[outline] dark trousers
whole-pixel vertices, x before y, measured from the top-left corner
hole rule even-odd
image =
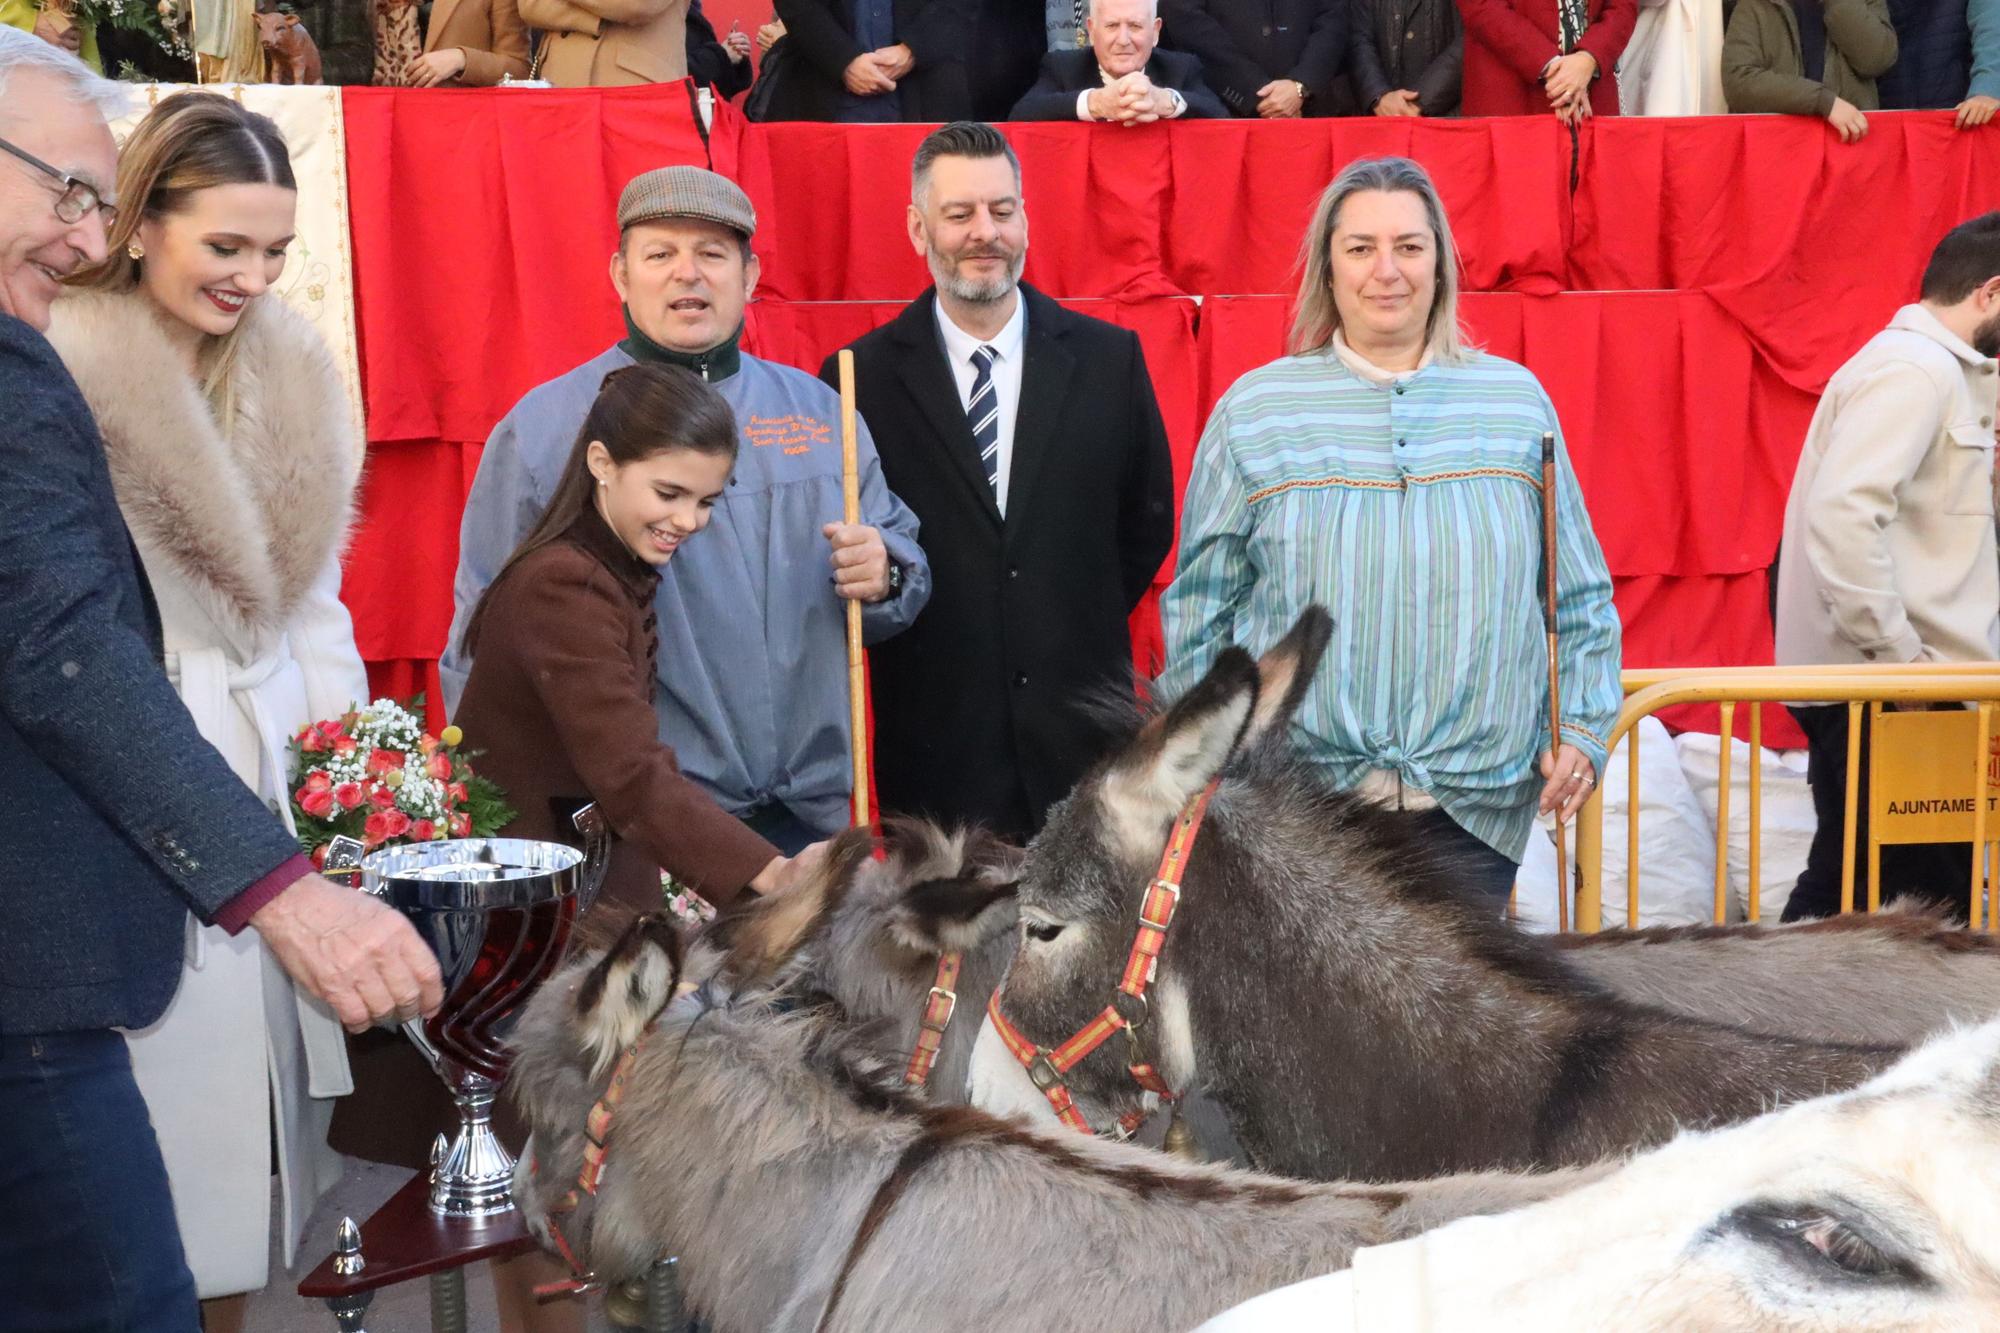
[[[105,1030],[38,1036],[0,1036],[0,1330],[97,1330],[124,1333],[191,1333],[200,1326],[196,1292],[178,1234],[166,1172],[122,1034]]]
[[[1464,829],[1440,807],[1406,815],[1420,838],[1445,854],[1453,864],[1457,882],[1478,894],[1493,901],[1503,910],[1513,891],[1519,868],[1517,864]]]
[[[1784,922],[1829,916],[1839,913],[1849,727],[1846,705],[1791,707],[1808,740],[1808,781],[1815,809],[1816,827],[1805,867],[1781,916]],[[1906,896],[1941,905],[1960,921],[1966,918],[1972,864],[1970,843],[1883,845],[1880,863],[1881,899],[1885,902]],[[1857,908],[1865,909],[1867,879],[1869,720],[1864,708],[1855,842],[1854,899]]]

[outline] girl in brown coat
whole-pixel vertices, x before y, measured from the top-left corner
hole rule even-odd
[[[661,567],[705,525],[733,470],[739,436],[730,410],[719,394],[684,369],[642,363],[607,375],[544,515],[488,588],[467,626],[465,652],[474,661],[455,721],[520,815],[503,831],[507,836],[563,840],[574,808],[594,800],[617,833],[604,893],[642,910],[659,908],[661,868],[720,905],[748,887],[763,893],[777,886],[788,861],[680,772],[671,749],[659,740],[651,696],[658,646],[653,601]]]
[[[519,814],[503,835],[560,841],[570,839],[568,817],[580,804],[595,801],[617,834],[602,895],[641,910],[660,908],[662,868],[719,905],[749,891],[779,890],[817,858],[817,846],[788,861],[681,773],[670,748],[660,741],[651,697],[658,643],[653,605],[660,568],[706,525],[734,467],[739,435],[730,409],[718,393],[686,370],[644,362],[607,374],[544,514],[486,591],[467,626],[465,649],[473,664],[455,722]],[[584,1328],[580,1301],[536,1303],[531,1289],[566,1274],[547,1256],[532,1254],[494,1265],[502,1328],[561,1333]]]

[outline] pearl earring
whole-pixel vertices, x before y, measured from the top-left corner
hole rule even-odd
[[[130,259],[136,261],[143,259],[144,255],[143,246],[135,240],[128,244],[126,252]]]

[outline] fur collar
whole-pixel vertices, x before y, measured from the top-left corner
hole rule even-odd
[[[313,584],[342,549],[352,519],[361,459],[338,373],[320,333],[274,294],[252,301],[245,313],[236,369],[237,417],[232,438],[226,438],[147,299],[135,293],[77,292],[57,302],[50,337],[87,399],[102,435],[119,504],[153,576],[184,579],[222,624],[272,631],[285,629]]]

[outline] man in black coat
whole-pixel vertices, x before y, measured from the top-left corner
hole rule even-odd
[[[70,56],[16,28],[0,30],[0,314],[0,631],[0,1158],[0,1323],[10,1327],[194,1331],[199,1318],[163,1164],[120,1029],[145,1027],[162,1015],[179,984],[189,914],[235,931],[255,927],[285,970],[357,1030],[377,1018],[435,1011],[441,1000],[437,962],[401,915],[370,897],[317,877],[291,835],[203,738],[164,674],[158,612],[118,506],[102,444],[81,393],[43,335],[61,277],[106,257],[117,153],[101,109],[124,98]]]
[[[1452,116],[1458,112],[1462,88],[1464,37],[1456,0],[1354,0],[1350,18],[1350,80],[1362,112],[1383,116]]]
[[[1154,579],[1173,537],[1171,463],[1165,434],[1138,340],[1131,332],[1073,313],[1018,282],[1028,238],[1017,160],[992,126],[961,122],[927,137],[915,159],[909,235],[937,283],[893,321],[854,343],[858,402],[876,443],[886,481],[917,515],[933,578],[932,598],[911,629],[871,650],[876,779],[883,809],[982,824],[1004,836],[1025,839],[1110,742],[1088,705],[1106,688],[1130,690],[1133,675],[1127,618]],[[828,359],[821,376],[833,381],[837,358]]]
[[[934,122],[954,120],[970,113],[971,89],[968,68],[972,0],[775,0],[776,12],[787,28],[784,44],[789,53],[771,99],[767,119],[858,122]]]
[[[1204,80],[1236,117],[1287,118],[1354,114],[1355,107],[1348,80],[1342,76],[1348,49],[1347,0],[1161,0],[1165,40],[1173,49],[1197,56]]]
[[[735,29],[725,38],[719,40],[712,24],[703,13],[701,0],[690,0],[686,18],[687,63],[689,74],[699,86],[710,86],[718,99],[727,100],[749,88],[754,73],[749,58],[751,42],[748,34]]]
[[[1223,118],[1229,113],[1203,80],[1200,61],[1183,53],[1156,49],[1163,28],[1154,0],[1093,0],[1086,26],[1090,44],[1087,49],[1051,51],[1043,59],[1040,80],[1014,107],[1009,119],[1020,121],[1091,120],[1136,124],[1184,117]]]

